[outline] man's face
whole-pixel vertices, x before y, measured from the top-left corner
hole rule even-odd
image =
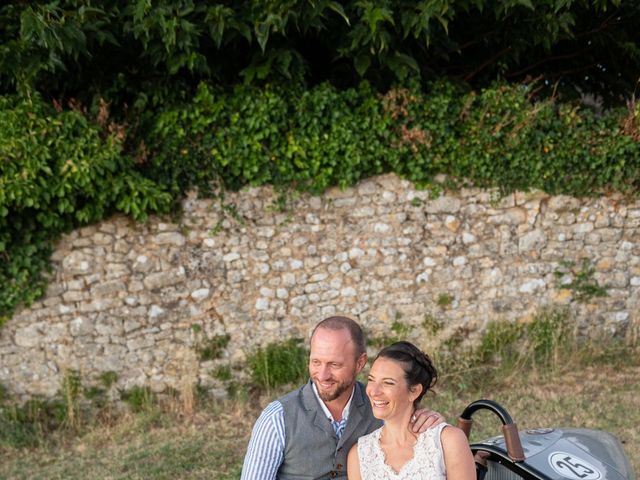
[[[342,395],[350,395],[356,376],[362,369],[366,361],[366,353],[356,357],[356,347],[347,329],[334,330],[318,328],[311,339],[311,348],[309,366],[309,374],[317,389],[320,397],[323,401],[328,402],[335,400]]]

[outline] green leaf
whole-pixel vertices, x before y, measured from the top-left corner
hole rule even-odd
[[[420,72],[420,69],[418,64],[414,58],[408,55],[399,52],[395,52],[395,57],[403,63],[413,70],[418,73]]]
[[[363,77],[369,67],[371,63],[371,57],[367,54],[362,54],[354,58],[354,66],[359,76]]]
[[[270,32],[271,26],[271,21],[265,21],[255,24],[255,30],[256,38],[259,44],[263,54],[264,54],[268,40]]]
[[[350,21],[343,8],[340,4],[334,1],[331,1],[327,3],[327,7],[340,15],[345,21],[347,25],[350,25]]]

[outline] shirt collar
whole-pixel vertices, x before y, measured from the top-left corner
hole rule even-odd
[[[320,397],[315,384],[312,380],[312,387],[313,391],[321,406],[324,412],[326,417],[331,421],[335,421],[335,420],[324,402]],[[355,387],[355,383],[348,401],[343,410],[342,415],[342,420],[346,421],[348,418],[350,407],[354,395]]]

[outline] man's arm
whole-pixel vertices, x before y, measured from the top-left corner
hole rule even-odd
[[[444,421],[444,417],[437,412],[427,409],[420,409],[415,411],[411,418],[408,429],[414,433],[423,433],[428,429],[436,426]]]
[[[263,411],[254,426],[245,457],[242,471],[241,480],[275,480],[280,466],[284,457],[285,436],[284,421],[284,412],[281,404],[276,401],[268,405]]]

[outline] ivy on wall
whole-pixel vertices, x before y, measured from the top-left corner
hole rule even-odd
[[[437,173],[447,173],[457,184],[470,183],[483,187],[498,187],[504,193],[535,188],[554,194],[594,195],[613,190],[633,195],[640,183],[640,147],[633,135],[625,133],[625,125],[636,121],[634,112],[615,110],[598,117],[586,108],[570,104],[556,104],[551,100],[531,102],[528,97],[532,87],[499,85],[475,93],[443,82],[432,84],[426,94],[418,90],[394,89],[383,95],[377,94],[365,82],[355,89],[339,90],[325,83],[309,90],[288,90],[274,86],[263,88],[241,86],[230,92],[218,91],[202,84],[191,102],[168,109],[158,115],[145,141],[152,152],[151,161],[146,167],[147,175],[177,193],[193,185],[204,189],[213,182],[234,189],[247,185],[270,184],[318,193],[331,185],[348,186],[367,176],[393,171],[420,185],[429,185]]]
[[[138,219],[143,219],[149,212],[162,210],[168,206],[171,197],[156,184],[135,171],[133,160],[122,153],[122,139],[115,133],[107,134],[97,125],[92,123],[79,111],[57,111],[36,98],[0,97],[0,324],[19,303],[29,303],[43,293],[46,283],[42,274],[46,269],[53,241],[63,232],[79,225],[96,221],[116,211],[127,213]]]

